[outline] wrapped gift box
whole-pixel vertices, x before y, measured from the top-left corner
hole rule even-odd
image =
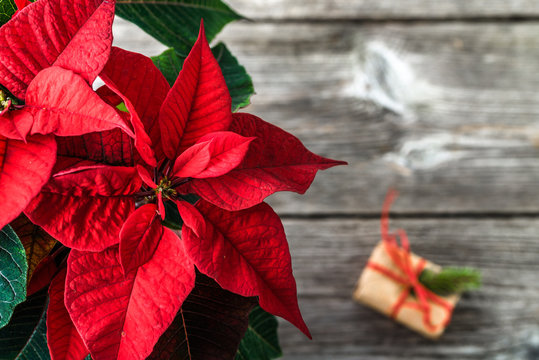
[[[359,280],[353,296],[355,300],[393,318],[400,323],[415,331],[431,339],[436,339],[440,337],[451,319],[452,311],[459,299],[459,295],[443,296],[438,296],[424,288],[427,294],[425,301],[420,301],[413,286],[413,282],[403,269],[396,264],[388,252],[388,245],[381,242],[373,251],[365,268]],[[418,269],[425,268],[439,271],[440,267],[412,253],[405,253],[412,269]],[[399,249],[389,249],[402,255],[403,250]]]

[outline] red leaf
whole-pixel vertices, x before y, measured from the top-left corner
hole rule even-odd
[[[146,204],[136,210],[129,217],[124,224],[120,232],[120,244],[119,248],[120,254],[120,261],[124,275],[148,262],[152,257],[162,236],[163,228],[157,212],[157,206],[154,204]]]
[[[153,181],[152,177],[146,168],[140,165],[137,165],[136,167],[139,175],[144,183],[144,184],[153,189],[155,189],[159,186]]]
[[[172,322],[183,302],[194,286],[195,274],[194,267],[184,252],[183,246],[176,235],[170,229],[165,229],[163,236],[151,260],[136,271],[131,272],[124,277],[120,265],[118,247],[112,247],[100,253],[72,251],[68,260],[68,271],[66,285],[66,306],[76,326],[88,347],[94,360],[128,359],[132,360],[145,359],[150,353],[161,335]]]
[[[205,142],[198,143],[185,150],[176,160],[174,166],[174,176],[185,178],[194,177],[205,170],[210,162],[211,157],[210,150],[210,145],[211,141],[203,141]]]
[[[158,160],[165,157],[161,148],[161,137],[158,120],[157,120],[161,105],[164,101],[170,89],[170,86],[160,71],[156,68],[151,59],[141,54],[127,51],[113,46],[110,57],[102,73],[112,82],[117,90],[126,98],[127,98],[140,118],[146,132],[149,136]],[[100,93],[111,95],[104,89],[100,89]]]
[[[85,160],[90,160],[108,165],[133,166],[136,158],[134,148],[133,139],[119,129],[103,132],[86,134],[81,136],[73,137],[57,137],[58,147],[58,157],[72,158],[73,163]]]
[[[182,238],[185,244],[186,251],[200,271],[216,280],[222,288],[243,296],[258,296],[262,308],[289,321],[310,337],[310,333],[302,318],[297,302],[296,284],[292,272],[291,259],[284,230],[278,215],[267,204],[263,203],[245,210],[234,212],[225,211],[202,200],[196,206],[205,218],[205,230],[199,238],[187,225],[182,228]]]
[[[135,168],[102,166],[97,168],[54,177],[44,186],[41,192],[29,205],[25,211],[26,215],[36,224],[42,227],[56,239],[71,248],[88,251],[100,251],[119,242],[119,233],[124,222],[135,209],[135,200],[133,196],[142,186],[142,182]]]
[[[199,138],[211,132],[228,130],[231,120],[231,99],[221,70],[211,51],[205,36],[203,24],[201,24],[199,36],[189,55],[185,61],[182,69],[174,85],[167,96],[161,108],[159,119],[163,149],[169,159],[175,159],[183,151],[197,142]]]
[[[53,135],[48,136],[36,135],[28,138],[26,143],[18,140],[13,140],[0,136],[0,204],[2,204],[2,211],[0,211],[0,228],[2,228],[18,216],[28,204],[39,192],[42,186],[47,182],[56,159],[56,145]]]
[[[82,339],[74,325],[65,306],[64,300],[66,273],[66,268],[63,268],[53,280],[49,288],[49,303],[47,313],[47,342],[50,350],[51,360],[83,360],[89,353]]]
[[[120,96],[129,112],[130,121],[135,133],[135,145],[142,159],[151,166],[155,166],[156,164],[155,155],[152,148],[152,141],[146,132],[142,123],[134,107],[128,98],[124,96],[107,75],[103,74],[102,73],[101,78],[109,88],[119,96]]]
[[[250,143],[256,138],[247,138],[232,132],[226,132],[225,131],[211,133],[201,137],[199,141],[180,155],[174,165],[174,174],[179,177],[204,178],[218,177],[227,173],[237,167],[242,161],[246,154]]]
[[[15,0],[15,3],[19,11],[23,9],[25,7],[30,4],[30,1],[28,0]]]
[[[27,296],[30,296],[34,294],[49,285],[55,274],[58,268],[54,260],[51,256],[47,256],[39,263],[35,269],[33,276],[29,279],[27,287]]]
[[[186,201],[177,200],[175,203],[176,204],[181,218],[184,224],[188,227],[198,236],[203,236],[205,232],[205,221],[203,217],[197,209],[192,205]]]
[[[97,76],[102,70],[110,54],[112,42],[112,24],[114,20],[115,0],[104,0],[83,25],[78,28],[76,33],[53,64],[62,68],[71,70],[80,75],[91,85]],[[74,3],[88,3],[94,6],[101,1],[78,0]]]
[[[101,99],[82,78],[71,71],[54,66],[41,71],[30,84],[27,90],[25,108],[17,112],[20,116],[15,118],[15,121],[24,121],[23,114],[30,118],[32,123],[31,134],[39,133],[44,134],[52,133],[61,136],[74,136],[92,132],[97,132],[120,128],[129,135],[134,137],[133,132],[119,115],[116,110]]]
[[[248,151],[242,163],[232,171],[220,177],[203,179],[194,179],[181,191],[194,192],[206,200],[224,209],[231,210],[239,210],[251,207],[261,202],[268,196],[278,191],[291,191],[303,194],[311,184],[318,170],[323,170],[338,165],[345,165],[345,162],[328,159],[319,156],[306,149],[299,139],[279,128],[264,121],[253,115],[241,113],[236,113],[230,130],[244,136],[253,136],[257,138],[251,143]]]
[[[221,288],[215,281],[197,272],[195,287],[184,302],[174,321],[159,340],[148,360],[170,360],[174,359],[197,360],[207,360],[234,359],[240,342],[248,327],[249,313],[257,302],[255,298],[248,298],[234,294]]]
[[[103,67],[108,58],[112,41],[112,34],[111,30],[114,14],[114,1],[86,0],[41,0],[31,4],[18,13],[13,19],[0,28],[0,77],[4,86],[17,97],[24,98],[27,87],[35,76],[43,69],[55,64],[79,73],[83,78],[92,83]]]

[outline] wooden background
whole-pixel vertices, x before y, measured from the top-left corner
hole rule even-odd
[[[419,359],[539,359],[539,159],[539,0],[228,0],[232,7],[255,21],[230,24],[220,36],[252,75],[257,93],[247,110],[295,134],[313,151],[322,155],[348,161],[350,165],[321,172],[306,195],[280,194],[269,201],[283,217],[290,244],[302,311],[315,339],[310,341],[284,321],[279,329],[286,360]],[[364,307],[353,302],[351,296],[357,278],[379,236],[379,212],[388,187],[399,189],[392,225],[407,229],[415,252],[443,265],[468,265],[480,268],[485,276],[482,290],[462,298],[446,333],[438,343],[426,340]],[[115,25],[116,45],[154,55],[165,48],[120,19]]]

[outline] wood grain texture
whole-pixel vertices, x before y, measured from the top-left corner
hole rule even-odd
[[[289,324],[282,322],[280,326],[280,339],[286,360],[315,359],[349,360],[356,359],[493,359],[530,360],[539,358],[539,304],[537,300],[539,285],[536,280],[539,273],[539,243],[537,239],[539,220],[524,218],[500,220],[486,218],[481,220],[455,219],[391,220],[391,228],[403,227],[409,235],[413,251],[441,265],[457,265],[478,267],[483,273],[483,286],[481,290],[464,296],[456,308],[452,322],[439,342],[427,340],[352,300],[354,286],[373,248],[379,240],[379,220],[321,220],[316,222],[305,220],[288,220],[283,223],[290,242],[295,276],[298,283],[299,303],[306,321],[312,332],[314,340],[310,341]]]
[[[228,4],[240,13],[253,19],[263,20],[348,20],[371,19],[436,19],[459,18],[491,18],[530,17],[539,15],[539,1],[535,0],[491,0],[487,2],[479,0],[293,0],[226,0]]]

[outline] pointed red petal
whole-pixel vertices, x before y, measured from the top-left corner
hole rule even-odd
[[[29,0],[15,0],[15,3],[19,11],[21,10],[28,5],[31,4]]]
[[[225,289],[243,296],[258,296],[261,307],[271,313],[285,318],[310,337],[310,333],[302,318],[297,302],[296,284],[292,272],[291,259],[283,227],[278,216],[267,204],[263,203],[249,209],[235,212],[224,211],[202,200],[197,203],[197,208],[206,219],[205,233],[199,237],[187,225],[182,228],[182,237],[188,254],[201,272],[213,278]]]
[[[166,216],[166,212],[164,204],[162,195],[162,191],[158,191],[157,194],[157,198],[158,212],[162,220],[165,220]]]
[[[231,99],[223,76],[219,66],[212,53],[205,36],[202,24],[198,39],[184,63],[179,76],[163,104],[159,117],[163,149],[169,159],[174,159],[183,151],[197,142],[199,138],[211,132],[228,130],[231,120]]]
[[[153,204],[146,204],[136,210],[132,213],[124,224],[120,232],[120,244],[119,248],[120,254],[120,261],[124,274],[127,274],[133,270],[143,265],[151,259],[162,236],[163,231],[163,227],[157,213],[157,206]]]
[[[0,204],[2,204],[2,209],[0,212],[0,228],[2,228],[19,215],[33,198],[38,194],[42,186],[47,182],[56,159],[56,144],[53,136],[46,136],[36,135],[28,138],[26,143],[18,140],[12,140],[0,136]]]
[[[51,283],[49,289],[49,303],[47,311],[47,341],[51,356],[51,360],[81,360],[85,358],[89,352],[72,321],[65,306],[64,299],[66,272],[66,267],[58,273]]]
[[[28,206],[24,213],[36,224],[43,227],[48,233],[68,247],[88,251],[100,251],[119,242],[119,235],[122,225],[135,209],[135,199],[133,195],[141,188],[142,182],[135,168],[129,167],[120,167],[103,166],[93,169],[71,173],[53,178],[44,186],[41,192]]]
[[[210,162],[211,156],[210,149],[211,141],[204,141],[194,145],[185,150],[175,161],[173,171],[175,176],[184,178],[195,177],[206,169]]]
[[[237,167],[243,160],[250,144],[255,138],[247,138],[232,132],[226,132],[216,132],[208,134],[202,137],[197,144],[189,148],[179,156],[175,163],[174,168],[175,175],[179,177],[204,178],[208,178],[222,176]],[[205,144],[203,159],[199,160],[190,153],[194,147]],[[190,158],[188,164],[185,157]],[[205,158],[209,155],[209,159]]]
[[[92,132],[104,131],[119,128],[128,134],[134,137],[133,132],[120,116],[115,109],[102,100],[81,77],[70,71],[54,66],[40,72],[31,83],[27,90],[25,108],[19,112],[31,114],[33,118],[31,134],[39,133],[44,134],[52,133],[61,136],[74,136]]]
[[[109,59],[102,73],[112,82],[117,90],[127,98],[140,118],[146,132],[150,137],[157,158],[160,159],[164,158],[161,146],[159,123],[157,121],[161,105],[164,101],[170,89],[170,86],[162,74],[156,67],[151,59],[141,54],[127,51],[113,46]],[[105,88],[100,91],[106,93]]]
[[[98,360],[120,359],[141,360],[148,356],[161,335],[172,322],[181,305],[194,286],[195,274],[193,265],[184,252],[183,247],[177,236],[170,229],[165,229],[163,236],[151,260],[136,271],[129,273],[124,278],[118,258],[118,249],[114,247],[99,253],[72,251],[68,260],[68,271],[66,285],[66,306],[76,326],[89,348],[93,359]]]
[[[237,167],[225,175],[217,178],[195,179],[189,183],[190,188],[181,191],[195,192],[204,199],[224,209],[231,210],[238,210],[248,208],[261,202],[268,196],[278,191],[291,191],[303,194],[309,188],[318,170],[323,170],[338,165],[345,165],[345,162],[328,159],[319,156],[306,149],[299,139],[279,128],[249,114],[236,113],[230,130],[244,136],[253,136],[257,139],[251,143],[248,151],[242,163]]]
[[[177,206],[180,216],[184,224],[192,230],[197,237],[203,236],[206,232],[205,220],[196,207],[185,201],[177,200],[175,202]]]
[[[106,74],[102,74],[101,78],[109,88],[119,96],[120,96],[129,112],[130,122],[134,129],[135,135],[135,145],[142,159],[151,166],[155,166],[156,164],[155,154],[152,148],[152,142],[149,136],[146,132],[142,123],[133,105],[127,97],[121,93],[114,83]]]
[[[76,71],[91,84],[103,67],[108,57],[112,40],[112,25],[114,14],[114,1],[84,0],[40,0],[28,6],[9,22],[0,28],[0,77],[4,86],[19,98],[24,98],[27,87],[35,76],[43,69],[52,65],[58,60],[58,65]],[[63,51],[67,51],[66,55],[62,55]]]
[[[145,184],[151,188],[154,189],[158,187],[156,183],[153,181],[152,177],[146,168],[139,164],[136,167],[139,175]]]

